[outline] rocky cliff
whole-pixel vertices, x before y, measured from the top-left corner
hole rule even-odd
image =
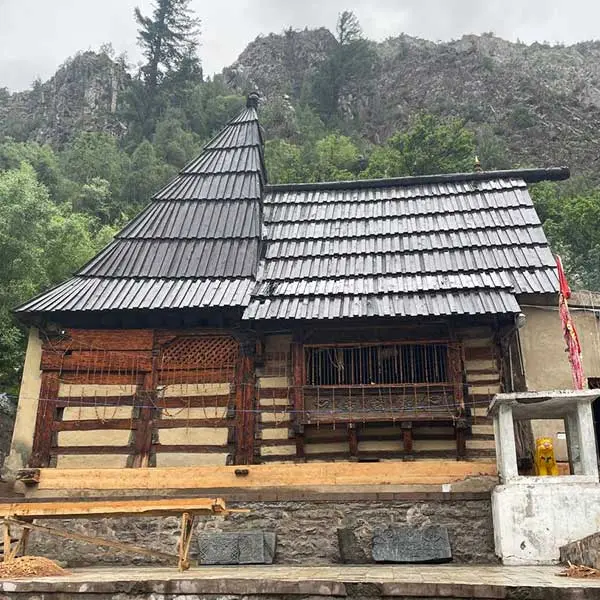
[[[342,109],[348,107],[364,135],[374,142],[379,142],[406,124],[410,116],[420,110],[461,117],[475,130],[500,137],[509,151],[508,161],[513,165],[546,165],[569,164],[575,171],[594,172],[600,151],[600,142],[597,134],[600,124],[600,42],[586,42],[570,46],[512,43],[488,34],[478,36],[470,35],[453,42],[437,43],[403,35],[372,45],[379,60],[360,86],[360,96],[341,98]],[[288,93],[297,101],[305,93],[311,74],[326,57],[337,42],[329,31],[320,29],[261,37],[251,43],[232,66],[225,72],[233,86],[255,86],[270,99]]]
[[[405,126],[411,115],[420,110],[461,117],[481,136],[500,142],[504,148],[506,165],[537,166],[567,164],[577,173],[595,174],[600,150],[600,42],[586,42],[570,46],[512,43],[487,34],[466,36],[456,41],[436,43],[402,34],[381,43],[369,42],[376,58],[371,69],[363,73],[346,89],[339,101],[339,112],[352,128],[371,142],[380,143],[393,132]],[[48,82],[35,84],[32,90],[11,95],[0,89],[0,133],[22,140],[35,140],[61,146],[80,130],[101,130],[120,135],[128,125],[119,121],[119,108],[130,79],[124,67],[104,53],[84,52],[66,62]],[[233,90],[243,92],[255,87],[271,102],[284,96],[288,105],[314,101],[311,85],[320,65],[331,56],[339,42],[329,30],[321,28],[261,36],[249,44],[234,64],[224,70],[224,79]]]
[[[59,147],[68,141],[77,131],[105,131],[120,135],[126,126],[120,123],[117,116],[129,78],[124,65],[102,52],[97,53],[89,51],[78,54],[64,63],[47,82],[35,82],[31,90],[10,94],[5,90],[0,89],[0,135],[7,135],[21,141],[35,141]]]

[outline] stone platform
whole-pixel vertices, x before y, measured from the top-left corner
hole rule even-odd
[[[382,598],[409,599],[421,598],[440,599],[444,598],[553,600],[557,599],[600,600],[600,580],[559,578],[560,567],[453,566],[449,565],[427,566],[329,566],[299,567],[281,566],[198,567],[181,574],[173,568],[129,567],[74,569],[69,575],[62,577],[0,581],[0,600],[29,600],[33,598],[47,600],[230,600],[313,600],[350,597],[363,600],[374,600]]]

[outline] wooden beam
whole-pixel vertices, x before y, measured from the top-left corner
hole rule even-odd
[[[179,561],[179,556],[145,548],[131,544],[94,536],[90,536],[73,532],[68,530],[53,528],[15,519],[5,519],[9,522],[22,527],[25,531],[30,530],[40,531],[49,535],[66,539],[74,540],[83,542],[102,547],[110,548],[131,554],[147,556],[154,558],[161,558],[173,561]]]
[[[413,448],[413,424],[410,420],[402,423],[401,427],[402,431],[403,449],[404,459],[408,460],[412,458]]]
[[[409,462],[392,469],[389,463],[364,464],[346,461],[330,463],[265,464],[248,466],[248,475],[242,478],[235,475],[236,466],[165,467],[142,469],[73,469],[51,468],[40,470],[40,481],[36,489],[37,495],[42,496],[47,491],[76,493],[82,491],[89,492],[95,490],[150,490],[185,489],[189,490],[231,488],[305,487],[329,485],[387,485],[449,483],[480,475],[496,475],[497,469],[495,459],[479,461],[455,461],[455,454],[446,460]]]
[[[10,503],[0,504],[0,517],[7,519],[13,518],[24,519],[102,518],[107,517],[142,516],[165,516],[186,513],[201,515],[227,514],[227,510],[224,500],[217,498],[168,498],[166,499],[136,500],[116,500],[50,501],[26,503]]]
[[[305,457],[304,421],[303,414],[304,408],[303,387],[305,382],[304,371],[304,352],[302,344],[296,335],[291,347],[292,373],[292,390],[293,418],[296,447],[296,458],[304,461]]]
[[[256,402],[254,362],[254,355],[256,348],[256,342],[254,338],[244,338],[240,344],[240,353],[236,376],[236,393],[235,400],[236,418],[235,433],[236,441],[235,464],[252,464],[254,460],[254,447],[256,420],[255,407]]]

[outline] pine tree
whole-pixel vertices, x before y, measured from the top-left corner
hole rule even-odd
[[[138,33],[138,43],[142,49],[146,62],[141,68],[140,75],[141,87],[130,103],[143,121],[142,132],[145,137],[151,137],[157,117],[164,107],[169,94],[165,88],[168,84],[180,81],[179,73],[192,74],[202,80],[202,74],[197,52],[200,20],[194,17],[189,5],[190,0],[155,0],[152,16],[144,16],[139,8],[135,8],[135,18],[139,26]]]

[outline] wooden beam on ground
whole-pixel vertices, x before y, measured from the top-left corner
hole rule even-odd
[[[437,485],[456,482],[479,475],[497,476],[496,460],[478,461],[441,460],[364,464],[346,461],[332,463],[264,464],[247,466],[248,475],[243,478],[235,475],[236,466],[159,467],[142,469],[63,469],[49,468],[40,470],[40,483],[35,487],[37,495],[43,495],[45,490],[50,490],[75,492],[79,490],[136,490],[195,489],[301,487],[348,485]]]
[[[192,515],[228,514],[225,503],[222,499],[202,498],[180,498],[178,499],[134,500],[111,501],[95,500],[91,501],[16,503],[0,504],[0,516],[6,519],[15,518],[25,518],[30,519],[111,517],[134,516],[160,516],[179,515],[186,512]]]

